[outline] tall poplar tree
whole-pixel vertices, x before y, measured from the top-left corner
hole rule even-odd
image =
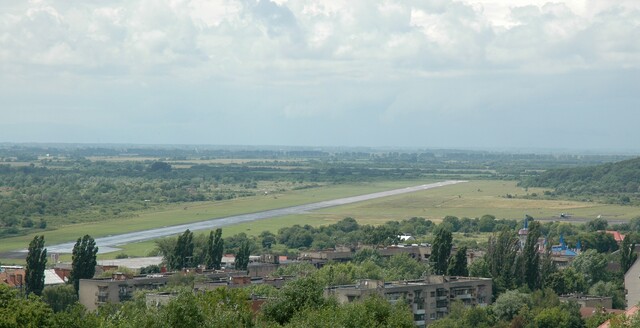
[[[623,240],[620,251],[620,261],[621,267],[623,274],[631,267],[637,258],[637,254],[634,252],[635,244],[630,241],[629,235],[626,235]]]
[[[95,267],[97,263],[96,259],[98,248],[95,243],[95,240],[90,235],[86,235],[81,238],[79,238],[74,246],[72,253],[72,269],[70,277],[70,281],[71,281],[77,294],[79,290],[79,283],[80,279],[91,279],[95,274]]]
[[[208,240],[206,249],[205,260],[205,264],[208,269],[214,269],[219,270],[221,267],[221,262],[223,254],[224,246],[224,241],[221,236],[222,234],[222,229],[218,228],[215,232],[211,231]]]
[[[541,234],[540,230],[540,226],[538,222],[533,222],[529,224],[526,242],[522,251],[523,263],[523,279],[531,291],[539,288],[540,256],[537,247],[538,240]]]
[[[248,264],[249,264],[250,250],[249,242],[248,241],[244,241],[240,247],[238,252],[236,255],[234,265],[236,270],[247,270]]]
[[[494,235],[489,238],[488,248],[485,257],[486,261],[489,265],[491,276],[494,280],[494,292],[498,292],[513,288],[515,283],[515,264],[518,257],[517,255],[519,248],[519,241],[514,232],[505,227],[498,235]]]
[[[27,295],[34,292],[36,295],[40,296],[44,287],[44,280],[45,276],[44,273],[47,261],[47,249],[43,247],[45,243],[44,236],[40,236],[36,235],[29,245],[28,254],[26,260],[26,275],[25,279]]]
[[[193,234],[188,228],[183,234],[179,236],[168,264],[170,268],[176,270],[180,270],[188,266],[193,265],[191,261],[193,257],[194,246],[193,239]]]
[[[450,256],[452,244],[452,233],[448,230],[444,228],[439,228],[436,232],[435,238],[433,242],[431,256],[431,261],[433,264],[434,270],[436,274],[446,274],[449,256]]]
[[[467,246],[462,246],[464,247],[459,248],[455,256],[451,257],[449,265],[447,270],[447,274],[451,276],[468,276],[467,259]]]

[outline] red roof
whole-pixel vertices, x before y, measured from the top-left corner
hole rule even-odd
[[[628,318],[632,316],[637,313],[640,309],[640,307],[636,306],[634,306],[632,307],[626,311],[625,311],[624,315]],[[610,320],[608,320],[601,325],[597,327],[599,328],[609,328],[610,326]]]
[[[621,243],[624,239],[625,235],[620,234],[618,231],[606,230],[608,231],[604,231],[608,234],[611,234],[614,238],[616,242]]]

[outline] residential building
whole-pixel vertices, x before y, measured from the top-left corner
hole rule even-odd
[[[625,296],[627,307],[631,307],[640,304],[640,260],[636,260],[633,264],[627,271],[624,276],[624,282],[626,294]]]
[[[45,286],[50,286],[54,285],[63,284],[65,283],[65,280],[61,277],[57,275],[54,269],[48,269],[44,271],[45,278],[44,283]]]
[[[347,303],[362,299],[373,294],[378,294],[393,303],[404,300],[410,306],[414,316],[415,324],[419,327],[424,327],[435,321],[444,317],[449,313],[452,302],[459,301],[466,306],[485,306],[491,304],[492,296],[492,280],[488,278],[482,278],[447,276],[437,276],[433,275],[420,280],[385,282],[374,280],[363,280],[354,285],[336,286],[325,289],[325,297],[334,297],[341,303]]]
[[[23,266],[0,266],[0,284],[4,284],[9,286],[9,287],[21,289],[24,287],[26,276],[26,272]]]
[[[344,247],[340,247],[335,249],[315,251],[306,251],[300,254],[298,260],[311,262],[313,264],[317,267],[321,267],[326,263],[330,261],[335,262],[347,262],[352,260],[357,250]],[[427,261],[431,254],[431,246],[419,245],[415,244],[410,246],[398,245],[390,246],[382,248],[376,248],[375,251],[382,257],[390,257],[399,254],[407,254],[411,257],[419,261]],[[370,247],[361,247],[358,249],[373,249]]]
[[[113,303],[117,303],[131,299],[135,291],[140,290],[154,290],[166,285],[169,280],[170,274],[156,274],[144,276],[138,276],[131,278],[127,278],[123,273],[114,273],[111,278],[95,279],[81,279],[79,283],[79,302],[83,305],[90,311],[97,309],[100,305],[108,302]]]
[[[623,313],[626,318],[630,318],[637,314],[640,309],[640,307],[638,306],[633,306]],[[597,327],[600,328],[610,328],[611,326],[611,319],[610,319]]]
[[[612,297],[599,296],[595,296],[575,294],[568,294],[566,295],[560,295],[558,299],[562,302],[568,302],[572,301],[577,303],[582,307],[593,308],[597,308],[612,309]]]

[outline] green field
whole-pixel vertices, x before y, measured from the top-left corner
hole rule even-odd
[[[456,185],[325,209],[315,212],[234,225],[223,229],[224,235],[229,236],[242,232],[251,235],[256,235],[265,230],[276,232],[279,228],[296,224],[317,226],[333,223],[347,216],[353,217],[363,224],[378,224],[391,220],[400,220],[416,216],[426,218],[437,222],[447,215],[462,217],[477,217],[487,214],[492,214],[499,218],[518,219],[527,214],[537,218],[556,217],[561,213],[569,213],[576,217],[594,218],[599,215],[611,219],[629,219],[640,215],[640,207],[600,204],[596,203],[554,200],[520,199],[516,197],[533,193],[542,194],[544,190],[531,188],[527,191],[517,186],[515,181],[476,180]],[[113,220],[95,223],[77,224],[46,232],[47,243],[52,244],[73,240],[83,234],[88,233],[95,237],[197,221],[215,217],[254,212],[385,190],[426,183],[432,181],[400,181],[394,182],[334,185],[311,189],[293,191],[275,195],[250,197],[220,202],[182,204],[143,212],[133,218]],[[123,252],[131,256],[145,256],[154,248],[154,241],[149,241],[122,246]],[[32,235],[2,240],[0,251],[4,251],[25,248]],[[119,252],[99,255],[105,259],[115,257]],[[507,193],[516,198],[506,198]]]
[[[72,241],[85,234],[89,234],[94,237],[98,237],[167,226],[194,222],[240,214],[257,212],[272,209],[281,208],[333,199],[382,191],[433,182],[429,180],[398,181],[331,185],[316,188],[296,190],[266,195],[239,198],[230,200],[213,202],[200,202],[176,204],[141,211],[133,217],[112,219],[98,222],[83,223],[68,225],[57,229],[44,232],[47,244],[54,244]],[[35,233],[23,236],[0,239],[0,252],[22,249],[26,248]]]

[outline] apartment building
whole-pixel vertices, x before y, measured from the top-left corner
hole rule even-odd
[[[335,297],[341,303],[353,302],[373,294],[378,294],[393,303],[400,301],[406,302],[410,306],[414,316],[415,324],[419,327],[424,327],[448,314],[453,301],[459,301],[466,306],[485,306],[491,304],[492,296],[492,280],[488,278],[458,277],[452,276],[429,276],[424,279],[407,281],[385,282],[374,280],[363,280],[354,285],[332,287],[325,289],[325,297]]]
[[[124,275],[115,273],[111,278],[95,279],[81,279],[79,285],[79,302],[83,305],[90,311],[95,311],[101,304],[108,303],[117,303],[126,301],[132,298],[135,291],[140,290],[154,290],[166,285],[168,283],[170,275],[158,274],[128,278]]]

